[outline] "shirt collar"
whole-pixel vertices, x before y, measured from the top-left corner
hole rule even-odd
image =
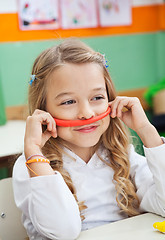
[[[98,157],[98,155],[102,157],[105,161],[109,161],[107,157],[107,152],[103,147],[99,147],[98,152],[99,153],[95,152],[87,163],[83,160],[80,157],[70,150],[68,148],[64,147],[63,150],[64,150],[63,157],[63,162],[67,164],[70,164],[82,166],[87,166],[92,168],[95,167],[100,167],[106,164]]]

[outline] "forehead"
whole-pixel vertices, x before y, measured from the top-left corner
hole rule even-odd
[[[102,68],[99,64],[95,63],[89,63],[75,64],[67,63],[57,69],[53,71],[50,77],[49,85],[50,89],[54,89],[56,91],[63,91],[63,89],[70,91],[78,88],[80,89],[97,88],[105,86],[105,82]]]

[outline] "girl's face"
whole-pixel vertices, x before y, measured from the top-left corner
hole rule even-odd
[[[50,80],[48,84],[47,104],[46,106],[47,110],[53,117],[61,119],[70,120],[77,120],[88,119],[95,116],[99,115],[107,110],[108,106],[108,99],[105,82],[103,74],[101,67],[97,64],[93,63],[73,64],[68,63],[54,71],[51,75]],[[100,120],[89,125],[80,126],[74,127],[57,127],[57,132],[58,136],[62,139],[69,148],[78,155],[80,155],[79,152],[91,151],[92,147],[96,145],[102,135],[108,127],[110,122],[110,118],[108,114],[108,116]]]

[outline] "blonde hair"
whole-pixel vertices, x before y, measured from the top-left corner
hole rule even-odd
[[[35,74],[36,78],[35,80],[29,88],[29,113],[32,114],[35,109],[47,110],[46,109],[47,81],[51,73],[56,69],[66,63],[82,64],[83,63],[95,63],[101,66],[104,75],[109,101],[115,100],[116,93],[110,76],[105,65],[105,60],[103,55],[95,51],[79,40],[71,38],[64,41],[60,44],[52,47],[42,52],[35,61],[32,70],[32,74]],[[130,165],[128,156],[129,144],[129,135],[127,130],[123,123],[117,118],[111,120],[110,125],[106,131],[102,136],[96,148],[101,144],[107,149],[109,156],[109,163],[105,162],[114,170],[114,176],[113,180],[117,191],[116,198],[118,204],[121,210],[125,212],[129,216],[137,215],[138,213],[139,201],[137,196],[135,187],[130,178]],[[51,165],[54,170],[58,170],[62,175],[65,181],[79,205],[80,212],[86,208],[84,202],[78,202],[75,189],[69,173],[63,169],[62,151],[61,144],[62,144],[61,140],[58,136],[56,139],[50,138],[46,143],[42,150],[44,155],[51,161]],[[100,158],[103,162],[105,160]]]

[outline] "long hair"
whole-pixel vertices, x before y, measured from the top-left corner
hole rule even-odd
[[[29,96],[28,100],[29,106],[29,114],[31,115],[34,111],[36,109],[46,110],[47,82],[52,72],[61,66],[66,63],[80,64],[85,63],[95,63],[101,66],[105,81],[108,98],[108,102],[114,100],[116,96],[116,92],[113,83],[105,65],[105,60],[103,55],[95,51],[79,40],[71,38],[64,41],[58,45],[50,48],[42,52],[35,61],[31,73],[36,75],[36,79],[29,88]],[[139,200],[136,194],[136,189],[130,178],[130,166],[128,154],[129,148],[129,135],[127,130],[123,123],[117,118],[111,118],[110,124],[108,128],[101,138],[96,147],[101,144],[107,149],[109,156],[109,163],[105,162],[114,170],[114,176],[113,181],[116,188],[116,200],[121,210],[125,212],[129,216],[138,215]],[[62,157],[63,151],[61,147],[61,140],[58,136],[56,139],[50,138],[46,143],[42,149],[43,154],[48,158],[53,169],[59,171],[62,175],[65,181],[78,203],[80,212],[86,208],[84,202],[78,202],[74,185],[68,172],[64,170]],[[103,162],[105,160],[100,157]]]

